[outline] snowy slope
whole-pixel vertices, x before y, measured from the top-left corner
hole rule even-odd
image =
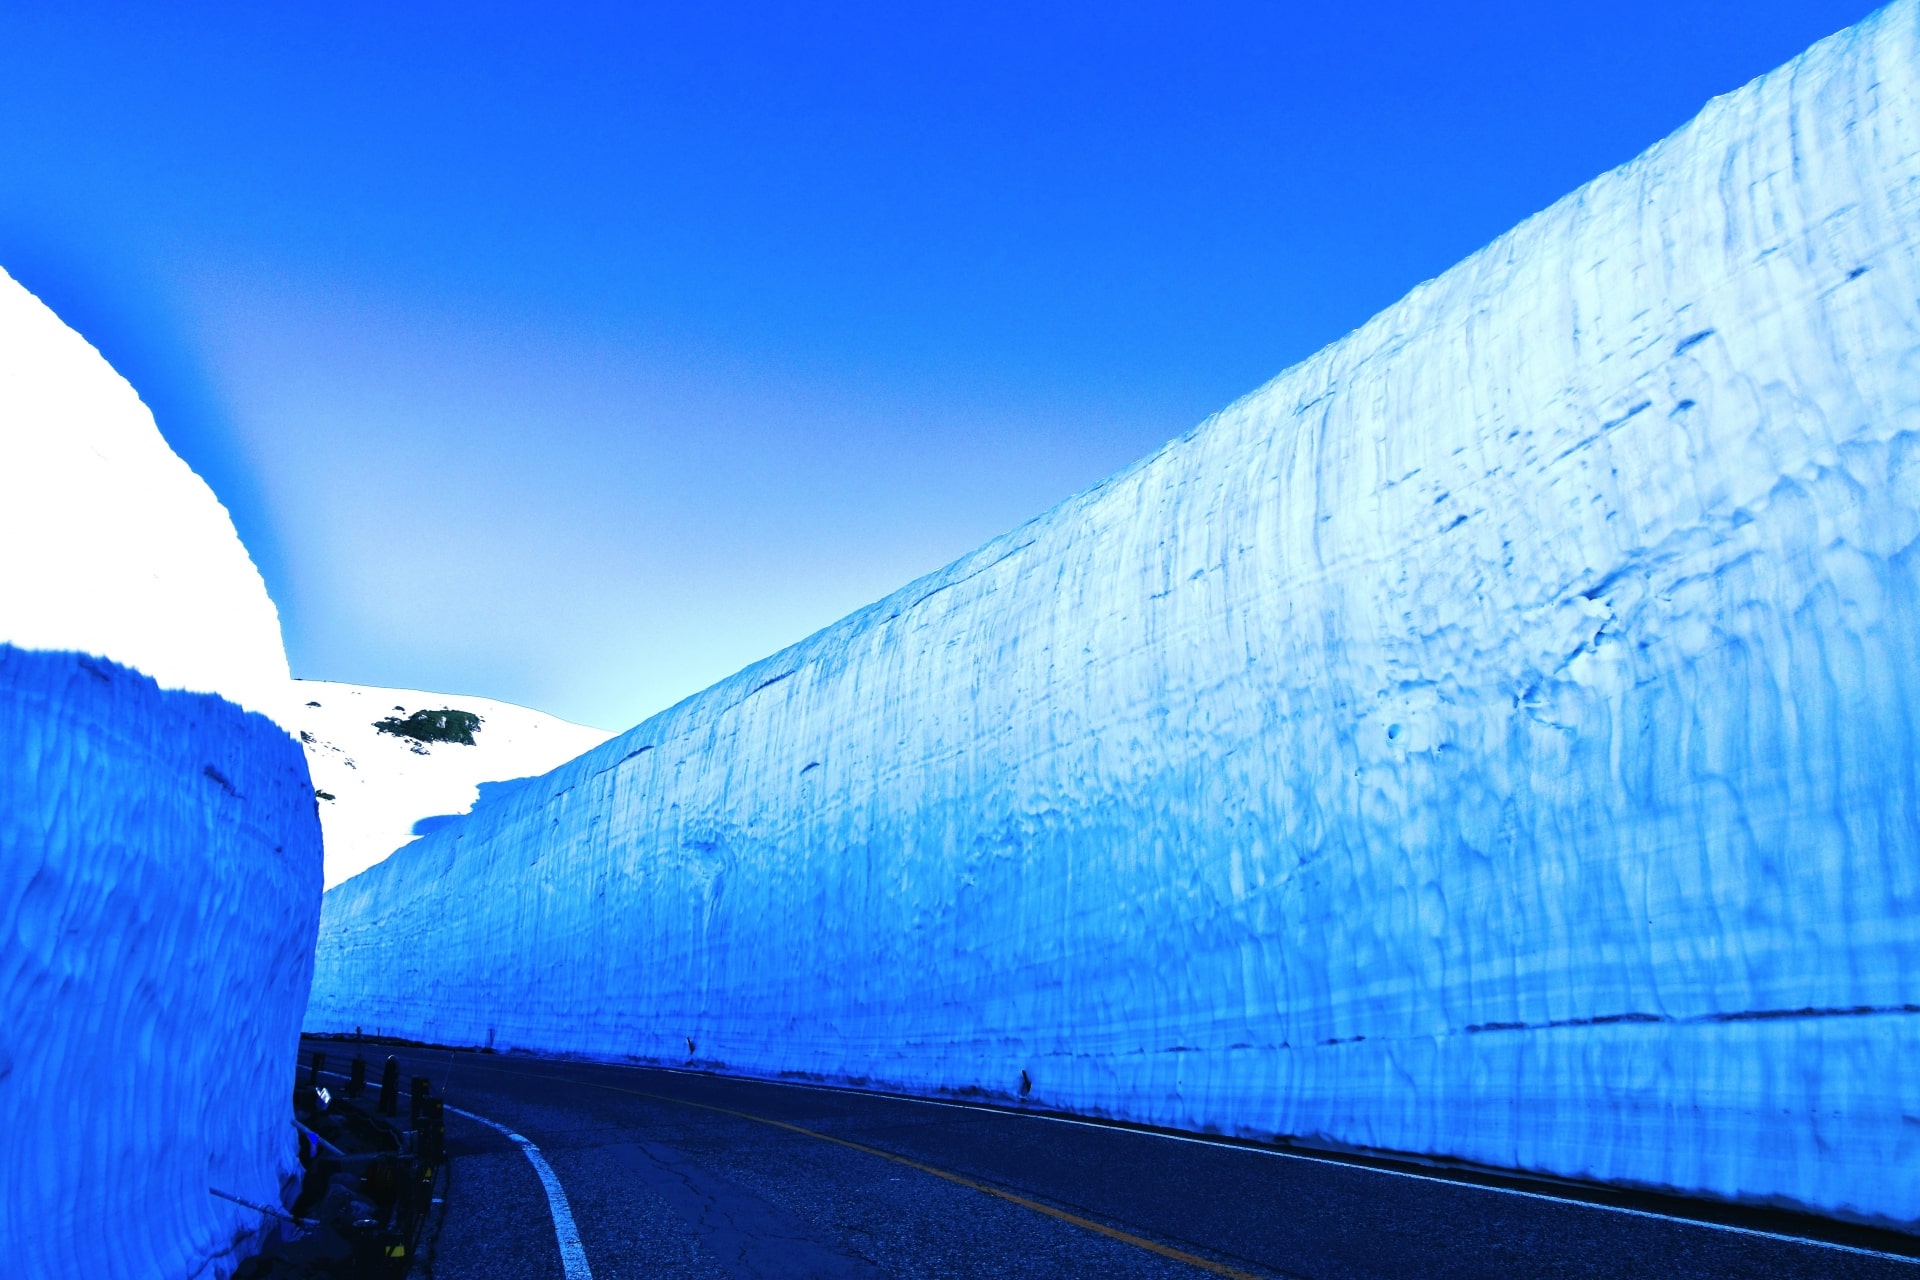
[[[204,483],[169,449],[134,392],[84,340],[11,279],[0,274],[0,1133],[0,1270],[8,1275],[147,1280],[223,1275],[263,1227],[262,1215],[209,1195],[209,1187],[272,1204],[297,1166],[286,1083],[307,998],[321,886],[320,830],[305,762],[296,741],[268,716],[286,718],[291,691],[276,612],[227,514]]]
[[[279,720],[285,716],[288,673],[277,612],[226,511],[208,487],[167,445],[135,391],[90,345],[12,278],[0,271],[0,547],[0,641],[26,648],[86,652],[137,668],[168,688],[214,693]]]
[[[1904,0],[1705,111],[1642,157],[1586,186],[1144,462],[963,559],[541,778],[510,787],[327,896],[308,1026],[662,1059],[864,1082],[901,1089],[1013,1091],[1026,1071],[1037,1104],[1170,1126],[1393,1150],[1920,1225],[1920,665],[1920,7]]]
[[[473,697],[315,681],[295,681],[291,717],[303,741],[320,808],[326,847],[326,884],[330,887],[358,873],[414,838],[416,822],[470,811],[481,784],[542,774],[607,740],[612,734],[508,703]],[[376,721],[405,718],[413,712],[448,708],[469,711],[482,718],[472,743],[423,741],[377,730]]]

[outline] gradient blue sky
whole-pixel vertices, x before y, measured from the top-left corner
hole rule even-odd
[[[1474,4],[641,6],[50,4],[13,0],[0,15],[0,263],[89,338],[141,389],[170,440],[227,502],[280,607],[296,675],[496,696],[620,729],[970,549],[1147,452],[1331,340],[1517,222],[1685,122],[1705,103],[1872,11],[1857,0]]]

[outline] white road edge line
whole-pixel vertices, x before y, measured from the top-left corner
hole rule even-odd
[[[557,1177],[535,1143],[509,1128],[483,1116],[448,1105],[443,1102],[443,1109],[494,1129],[518,1145],[533,1168],[545,1191],[560,1253],[565,1280],[592,1280],[592,1276],[567,1199]],[[322,1074],[342,1079],[349,1079],[346,1073],[325,1070]]]
[[[1807,1237],[1562,1196],[1357,1163],[1252,1145],[1114,1124],[946,1100],[744,1076],[721,1078],[867,1098],[874,1098],[1023,1118],[1144,1136],[1278,1158],[1328,1164],[1385,1175],[1691,1226],[1920,1266],[1920,1258]],[[643,1070],[661,1070],[678,1074],[709,1075],[676,1068],[581,1061],[577,1065]]]
[[[545,1189],[566,1280],[591,1280],[591,1273],[567,1199],[557,1177],[535,1143],[509,1128],[485,1117],[447,1105],[444,1109],[497,1130],[520,1147]]]

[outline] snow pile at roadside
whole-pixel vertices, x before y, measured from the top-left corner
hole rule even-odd
[[[509,703],[467,696],[306,680],[294,682],[292,721],[300,734],[317,794],[325,837],[327,887],[346,880],[436,825],[435,820],[469,812],[483,784],[542,774],[606,741],[612,734]],[[404,722],[414,713],[446,709],[471,713],[480,720],[469,741],[434,741],[376,728],[381,720]]]
[[[1906,0],[1715,103],[1674,136],[1563,200],[1135,468],[544,777],[510,786],[326,896],[310,1026],[811,1075],[912,1091],[971,1090],[1159,1125],[1407,1152],[1920,1225],[1920,319],[1920,7]]]
[[[150,1280],[224,1273],[263,1227],[262,1215],[211,1195],[209,1188],[272,1205],[297,1167],[288,1087],[310,980],[321,885],[320,829],[299,744],[268,716],[285,718],[292,692],[275,610],[227,514],[207,487],[166,445],[136,394],[95,351],[14,281],[0,273],[0,907],[0,1268],[10,1275]]]

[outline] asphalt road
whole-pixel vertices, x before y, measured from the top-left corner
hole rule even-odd
[[[595,1280],[924,1277],[1516,1277],[1920,1277],[1920,1262],[1901,1238],[1769,1215],[1637,1197],[1570,1198],[1529,1184],[1324,1158],[984,1108],[684,1072],[365,1044],[373,1079],[388,1051],[400,1057],[403,1079],[425,1073],[458,1114],[448,1114],[449,1168],[445,1215],[428,1261],[435,1280],[581,1280],[582,1260]],[[567,1272],[552,1201],[535,1163],[508,1132],[536,1145],[570,1215],[579,1241]],[[319,1044],[341,1066],[349,1045]]]

